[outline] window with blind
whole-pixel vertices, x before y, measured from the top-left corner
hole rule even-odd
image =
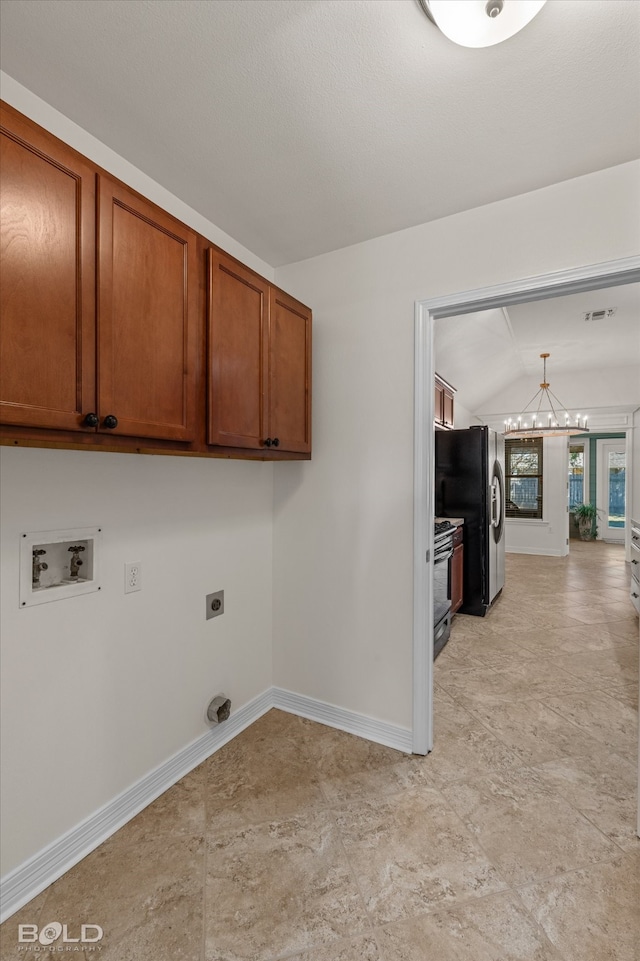
[[[543,493],[543,438],[525,438],[523,439],[505,439],[505,448],[506,517],[524,519],[542,519]]]

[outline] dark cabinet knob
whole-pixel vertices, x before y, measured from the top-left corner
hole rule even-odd
[[[271,438],[266,438],[264,442],[264,446],[269,447],[271,447],[273,442]]]
[[[279,441],[279,437],[278,439],[277,437],[273,439],[272,444],[274,447],[278,447],[280,442]]]
[[[110,414],[104,418],[103,422],[103,426],[108,429],[115,429],[118,425],[118,421],[116,415]]]
[[[97,427],[99,423],[99,419],[96,413],[92,412],[88,412],[85,416],[82,423],[83,426],[93,428]]]

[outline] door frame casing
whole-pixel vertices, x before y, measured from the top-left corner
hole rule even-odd
[[[434,504],[433,496],[434,444],[434,323],[437,319],[573,294],[600,288],[640,282],[640,256],[539,275],[500,285],[460,292],[437,298],[416,301],[414,315],[414,525],[413,548],[413,753],[425,755],[433,749],[433,607],[432,574]],[[627,455],[632,457],[628,444]]]

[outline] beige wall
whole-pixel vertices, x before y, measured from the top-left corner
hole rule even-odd
[[[640,166],[636,161],[276,270],[276,281],[314,307],[314,457],[312,463],[284,465],[275,478],[274,576],[274,679],[277,684],[405,727],[411,725],[412,591],[413,375],[414,301],[639,254]]]

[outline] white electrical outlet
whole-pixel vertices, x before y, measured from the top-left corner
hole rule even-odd
[[[129,563],[125,563],[125,593],[140,591],[142,586],[141,581],[141,562],[131,562]]]

